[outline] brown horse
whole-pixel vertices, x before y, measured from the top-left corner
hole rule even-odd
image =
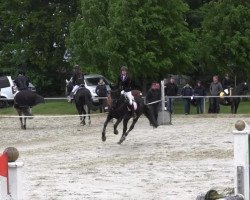
[[[155,127],[159,126],[153,116],[152,112],[144,102],[142,98],[141,92],[138,90],[133,90],[132,93],[137,103],[136,118],[133,118],[133,121],[128,130],[127,131],[127,127],[128,121],[132,118],[132,114],[128,101],[125,96],[120,94],[120,90],[114,90],[116,91],[111,91],[111,93],[108,97],[107,102],[109,106],[109,112],[105,122],[104,125],[102,133],[102,141],[106,141],[106,128],[109,121],[114,118],[118,120],[116,122],[114,125],[114,134],[118,134],[117,126],[118,126],[121,121],[123,121],[123,133],[118,143],[119,144],[121,144],[126,138],[129,133],[134,127],[140,116],[143,114],[148,118],[151,124]]]

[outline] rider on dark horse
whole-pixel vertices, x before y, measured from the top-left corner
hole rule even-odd
[[[82,73],[80,68],[79,65],[75,65],[74,69],[72,82],[73,84],[73,88],[71,92],[69,97],[71,97],[67,100],[70,102],[72,102],[72,99],[74,99],[74,95],[79,88],[79,87],[84,85],[85,84],[84,81],[84,74]]]
[[[19,71],[18,75],[14,81],[15,84],[19,92],[22,91],[28,91],[29,88],[28,88],[30,80],[29,79],[25,74],[25,72],[21,70],[22,71]],[[31,110],[29,105],[27,105],[23,106],[25,105],[21,106],[26,109],[23,110],[25,111],[25,115],[28,116],[32,116]],[[18,107],[17,102],[14,102],[14,107]],[[17,94],[16,92],[15,96]]]
[[[131,109],[133,116],[133,118],[136,118],[137,116],[135,111],[137,107],[137,103],[135,101],[134,97],[131,92],[132,88],[132,84],[131,79],[128,73],[128,68],[124,66],[122,66],[120,70],[120,74],[118,78],[118,89],[122,90],[121,91],[121,94],[125,96],[128,99],[129,103],[129,108]]]
[[[17,77],[14,81],[14,82],[16,85],[18,90],[20,91],[24,90],[28,90],[29,83],[30,81],[28,77],[24,75],[26,74],[22,71],[20,71]]]

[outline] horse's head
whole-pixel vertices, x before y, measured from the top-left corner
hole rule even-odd
[[[236,95],[244,95],[249,89],[249,84],[247,82],[243,82],[241,83],[236,87],[235,92]]]
[[[128,102],[124,95],[121,95],[121,91],[119,90],[111,90],[109,95],[108,96],[107,102],[109,107],[113,110],[114,110],[119,107],[125,104],[123,103],[126,103],[127,105]]]
[[[72,76],[71,79],[67,80],[66,78],[65,82],[66,84],[65,91],[65,95],[69,95],[73,88]]]

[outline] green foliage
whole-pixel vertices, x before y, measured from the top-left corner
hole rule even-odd
[[[0,18],[1,28],[0,33],[1,37],[0,56],[0,65],[4,72],[8,71],[14,76],[17,69],[21,68],[26,70],[31,79],[44,94],[49,93],[51,94],[54,91],[61,91],[61,85],[64,80],[65,74],[69,69],[69,65],[66,61],[64,57],[66,49],[64,44],[65,38],[68,32],[68,27],[70,20],[76,16],[77,1],[35,1],[31,0],[19,1],[15,0],[5,1],[1,0],[0,5],[1,14]]]
[[[197,35],[199,38],[200,45],[199,49],[200,55],[200,59],[205,63],[206,67],[213,71],[218,73],[222,73],[227,72],[235,74],[242,78],[246,78],[249,77],[250,53],[250,25],[249,21],[250,15],[249,8],[250,10],[250,5],[248,1],[234,0],[222,0],[220,1],[213,1],[205,5],[202,9],[203,15],[203,19],[201,28],[197,30]]]
[[[71,24],[69,36],[67,42],[72,58],[71,63],[78,63],[85,68],[88,72],[98,71],[108,75],[114,78],[118,72],[121,65],[127,65],[135,78],[142,77],[159,77],[166,73],[175,72],[185,72],[192,64],[192,50],[194,39],[193,34],[189,32],[187,25],[184,19],[184,13],[189,9],[181,0],[159,1],[146,1],[137,0],[131,1],[113,0],[109,1],[105,0],[85,0],[81,2],[82,13],[78,16],[76,21]]]

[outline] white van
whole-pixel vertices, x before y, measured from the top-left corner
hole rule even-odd
[[[9,104],[13,104],[14,100],[15,86],[13,81],[11,77],[12,76],[3,76],[1,77],[0,78],[0,108],[7,107]]]

